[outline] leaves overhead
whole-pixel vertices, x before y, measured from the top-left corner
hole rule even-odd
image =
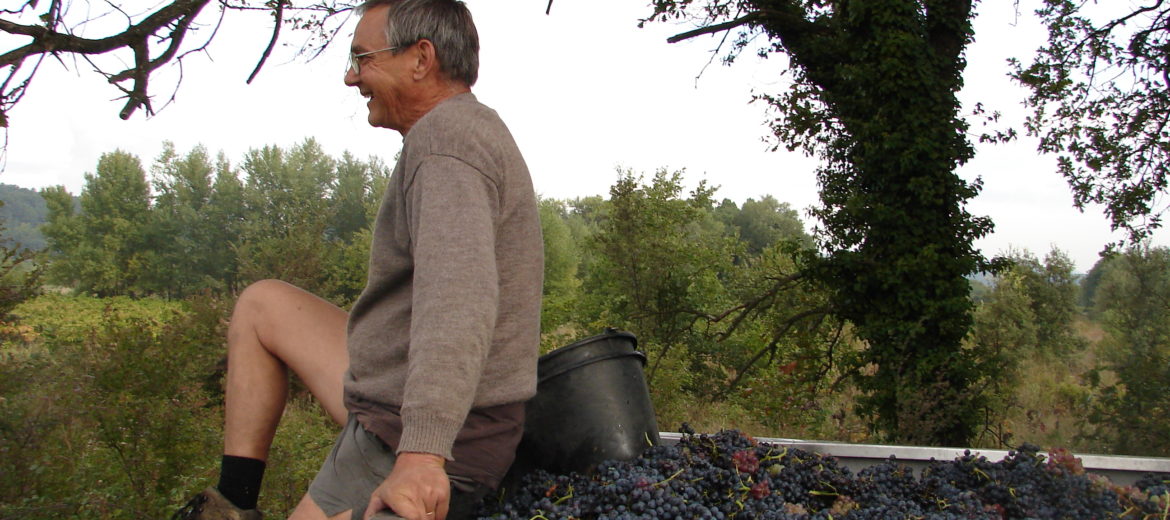
[[[1127,231],[1129,243],[1139,243],[1161,225],[1161,219],[1169,207],[1163,198],[1170,183],[1170,44],[1170,1],[1148,0],[1122,6],[1109,2],[1085,2],[1066,0],[1045,0],[1036,12],[1048,29],[1048,39],[1030,64],[1012,61],[1013,77],[1032,91],[1027,101],[1033,112],[1025,124],[1030,134],[1040,137],[1039,151],[1057,155],[1059,170],[1071,186],[1076,206],[1082,209],[1091,204],[1102,204],[1113,228]]]

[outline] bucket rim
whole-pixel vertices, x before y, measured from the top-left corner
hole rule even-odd
[[[606,327],[604,332],[588,337],[581,339],[569,344],[555,349],[541,356],[541,360],[552,358],[583,345],[614,338],[626,338],[632,343],[633,350],[637,350],[638,344],[637,338],[633,333],[612,328]]]

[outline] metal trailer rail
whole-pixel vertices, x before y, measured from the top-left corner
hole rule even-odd
[[[855,473],[866,467],[878,464],[894,456],[897,461],[917,471],[927,466],[931,460],[950,461],[962,456],[967,449],[973,454],[983,456],[992,461],[1000,461],[1008,455],[1008,451],[961,448],[946,448],[825,442],[780,438],[753,437],[759,442],[790,447],[834,457],[843,465]],[[1117,485],[1131,485],[1145,473],[1170,473],[1170,458],[1074,454],[1081,462],[1087,472],[1105,476]],[[673,445],[682,438],[682,434],[674,432],[660,432],[662,444]]]

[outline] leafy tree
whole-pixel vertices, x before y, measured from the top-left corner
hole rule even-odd
[[[956,94],[962,85],[963,51],[971,39],[971,0],[887,0],[860,2],[709,0],[702,2],[656,0],[650,20],[694,19],[704,26],[676,37],[672,41],[742,27],[729,60],[761,34],[768,37],[760,55],[783,54],[793,81],[787,93],[758,95],[777,113],[771,127],[780,145],[820,156],[825,164],[817,171],[821,205],[814,213],[822,223],[818,236],[827,256],[810,258],[808,271],[833,289],[835,313],[856,325],[856,333],[869,344],[859,361],[877,369],[859,374],[859,384],[866,393],[860,409],[872,417],[872,425],[889,439],[918,444],[966,445],[975,431],[983,398],[972,384],[981,378],[976,361],[961,345],[971,326],[968,274],[990,268],[972,242],[990,232],[991,221],[968,214],[965,203],[979,192],[979,182],[967,183],[954,170],[974,156]]]
[[[576,301],[581,282],[578,276],[580,257],[577,244],[573,240],[569,227],[565,220],[567,212],[564,202],[551,199],[540,199],[539,208],[544,248],[544,260],[543,297],[541,317],[542,333],[552,333],[558,327],[570,321],[573,305]]]
[[[365,287],[372,236],[372,227],[391,171],[379,158],[372,157],[366,162],[358,161],[346,151],[336,166],[336,175],[330,195],[333,212],[332,224],[326,229],[325,239],[330,246],[326,253],[326,286],[336,303],[345,304],[355,301]]]
[[[730,269],[729,243],[720,235],[700,235],[698,225],[710,210],[712,189],[702,183],[686,198],[682,198],[681,173],[659,170],[646,185],[631,172],[624,172],[610,190],[610,198],[589,247],[596,251],[597,257],[586,276],[582,291],[598,325],[624,328],[638,334],[640,347],[648,356],[647,380],[653,385],[660,367],[674,349],[695,348],[696,337],[693,328],[698,318],[720,302],[718,273]]]
[[[1014,265],[1009,269],[1017,275],[1030,304],[1034,318],[1035,332],[1034,348],[1047,353],[1066,354],[1078,350],[1084,346],[1084,341],[1075,334],[1072,325],[1079,312],[1077,307],[1078,285],[1073,273],[1074,265],[1066,253],[1054,248],[1047,254],[1042,262],[1028,251],[1012,252],[1008,256]]]
[[[1109,263],[1113,260],[1115,254],[1106,254],[1099,259],[1082,279],[1080,283],[1080,291],[1079,302],[1082,308],[1088,311],[1091,316],[1095,316],[1095,311],[1096,307],[1095,302],[1096,291]]]
[[[975,323],[971,337],[972,348],[978,353],[978,359],[986,376],[982,382],[988,389],[988,400],[984,413],[985,433],[992,433],[992,445],[1004,445],[1009,441],[1010,433],[1005,424],[1010,408],[1016,405],[1015,395],[1020,379],[1021,358],[1036,350],[1038,329],[1034,300],[1029,295],[1028,269],[1014,267],[1006,270],[995,278],[993,287],[977,306],[974,315]]]
[[[330,238],[347,241],[356,233],[368,227],[372,221],[367,210],[372,198],[376,199],[378,194],[374,194],[372,183],[374,177],[369,170],[369,165],[356,159],[348,152],[344,152],[336,167],[336,177],[329,191],[333,215],[329,233]]]
[[[741,239],[747,243],[748,254],[758,254],[767,248],[783,240],[792,240],[806,247],[812,247],[812,237],[806,233],[797,213],[788,203],[781,203],[769,194],[759,200],[747,199],[738,213],[731,221],[739,231]]]
[[[1109,383],[1099,377],[1097,381],[1102,387],[1101,396],[1094,414],[1090,418],[1113,443],[1116,452],[1137,455],[1170,455],[1170,442],[1166,435],[1166,424],[1170,423],[1170,396],[1166,391],[1166,384],[1170,379],[1170,248],[1132,247],[1108,263],[1097,292],[1097,308],[1107,335],[1102,345],[1108,369],[1116,375],[1116,382]]]
[[[66,285],[71,285],[75,280],[74,276],[78,271],[78,259],[72,255],[78,248],[82,239],[82,231],[80,219],[75,208],[74,198],[62,185],[43,189],[41,193],[47,209],[47,223],[41,227],[47,241],[46,258],[49,262],[47,270],[50,279],[58,282],[65,281]]]
[[[137,157],[120,150],[101,155],[95,173],[85,175],[85,187],[80,197],[80,213],[75,213],[72,198],[63,188],[52,188],[41,192],[48,208],[49,222],[43,229],[49,244],[49,257],[52,263],[49,273],[53,280],[66,285],[75,285],[80,290],[101,296],[143,292],[142,282],[150,264],[150,251],[144,238],[151,219],[150,194],[144,171]]]
[[[243,197],[248,217],[242,229],[240,243],[237,249],[241,280],[245,282],[268,278],[282,279],[318,294],[328,294],[322,275],[327,264],[326,235],[330,221],[322,215],[328,215],[328,192],[334,176],[334,161],[323,152],[318,143],[310,139],[286,152],[278,147],[272,146],[249,150],[241,167],[246,175]]]
[[[1170,6],[1161,0],[1119,6],[1113,3],[1064,0],[1045,0],[1036,12],[1048,29],[1048,39],[1030,64],[1013,62],[1013,77],[1032,91],[1027,101],[1034,111],[1025,124],[1029,133],[1040,137],[1039,151],[1058,155],[1059,170],[1071,186],[1078,209],[1090,204],[1102,204],[1115,229],[1127,229],[1131,243],[1139,242],[1159,226],[1167,206],[1157,204],[1170,182],[1170,140],[1167,133],[1170,111]]]
[[[154,293],[175,297],[182,297],[204,289],[218,289],[221,284],[212,265],[220,253],[209,247],[213,235],[228,223],[209,218],[216,215],[208,211],[213,194],[213,177],[214,167],[205,148],[197,146],[184,157],[178,157],[171,142],[166,142],[154,167],[154,187],[157,194],[153,208],[154,220],[149,239],[150,249],[156,253],[157,259],[152,286]]]

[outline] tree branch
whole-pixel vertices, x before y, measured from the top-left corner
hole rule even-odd
[[[737,19],[709,26],[699,28],[672,36],[667,39],[667,43],[675,43],[706,34],[714,33],[727,30],[744,25],[758,23],[761,17],[758,12],[752,12]]]
[[[757,352],[738,370],[736,376],[723,391],[721,395],[725,396],[734,390],[756,362],[766,354],[775,349],[784,335],[789,330],[802,320],[809,317],[825,314],[829,312],[828,307],[819,307],[801,312],[794,315],[785,320],[768,345]]]
[[[247,84],[250,84],[259,72],[270,55],[279,37],[280,31],[283,24],[283,10],[287,0],[277,0],[276,4],[273,9],[275,22],[271,38],[268,44],[255,68],[246,81]]]

